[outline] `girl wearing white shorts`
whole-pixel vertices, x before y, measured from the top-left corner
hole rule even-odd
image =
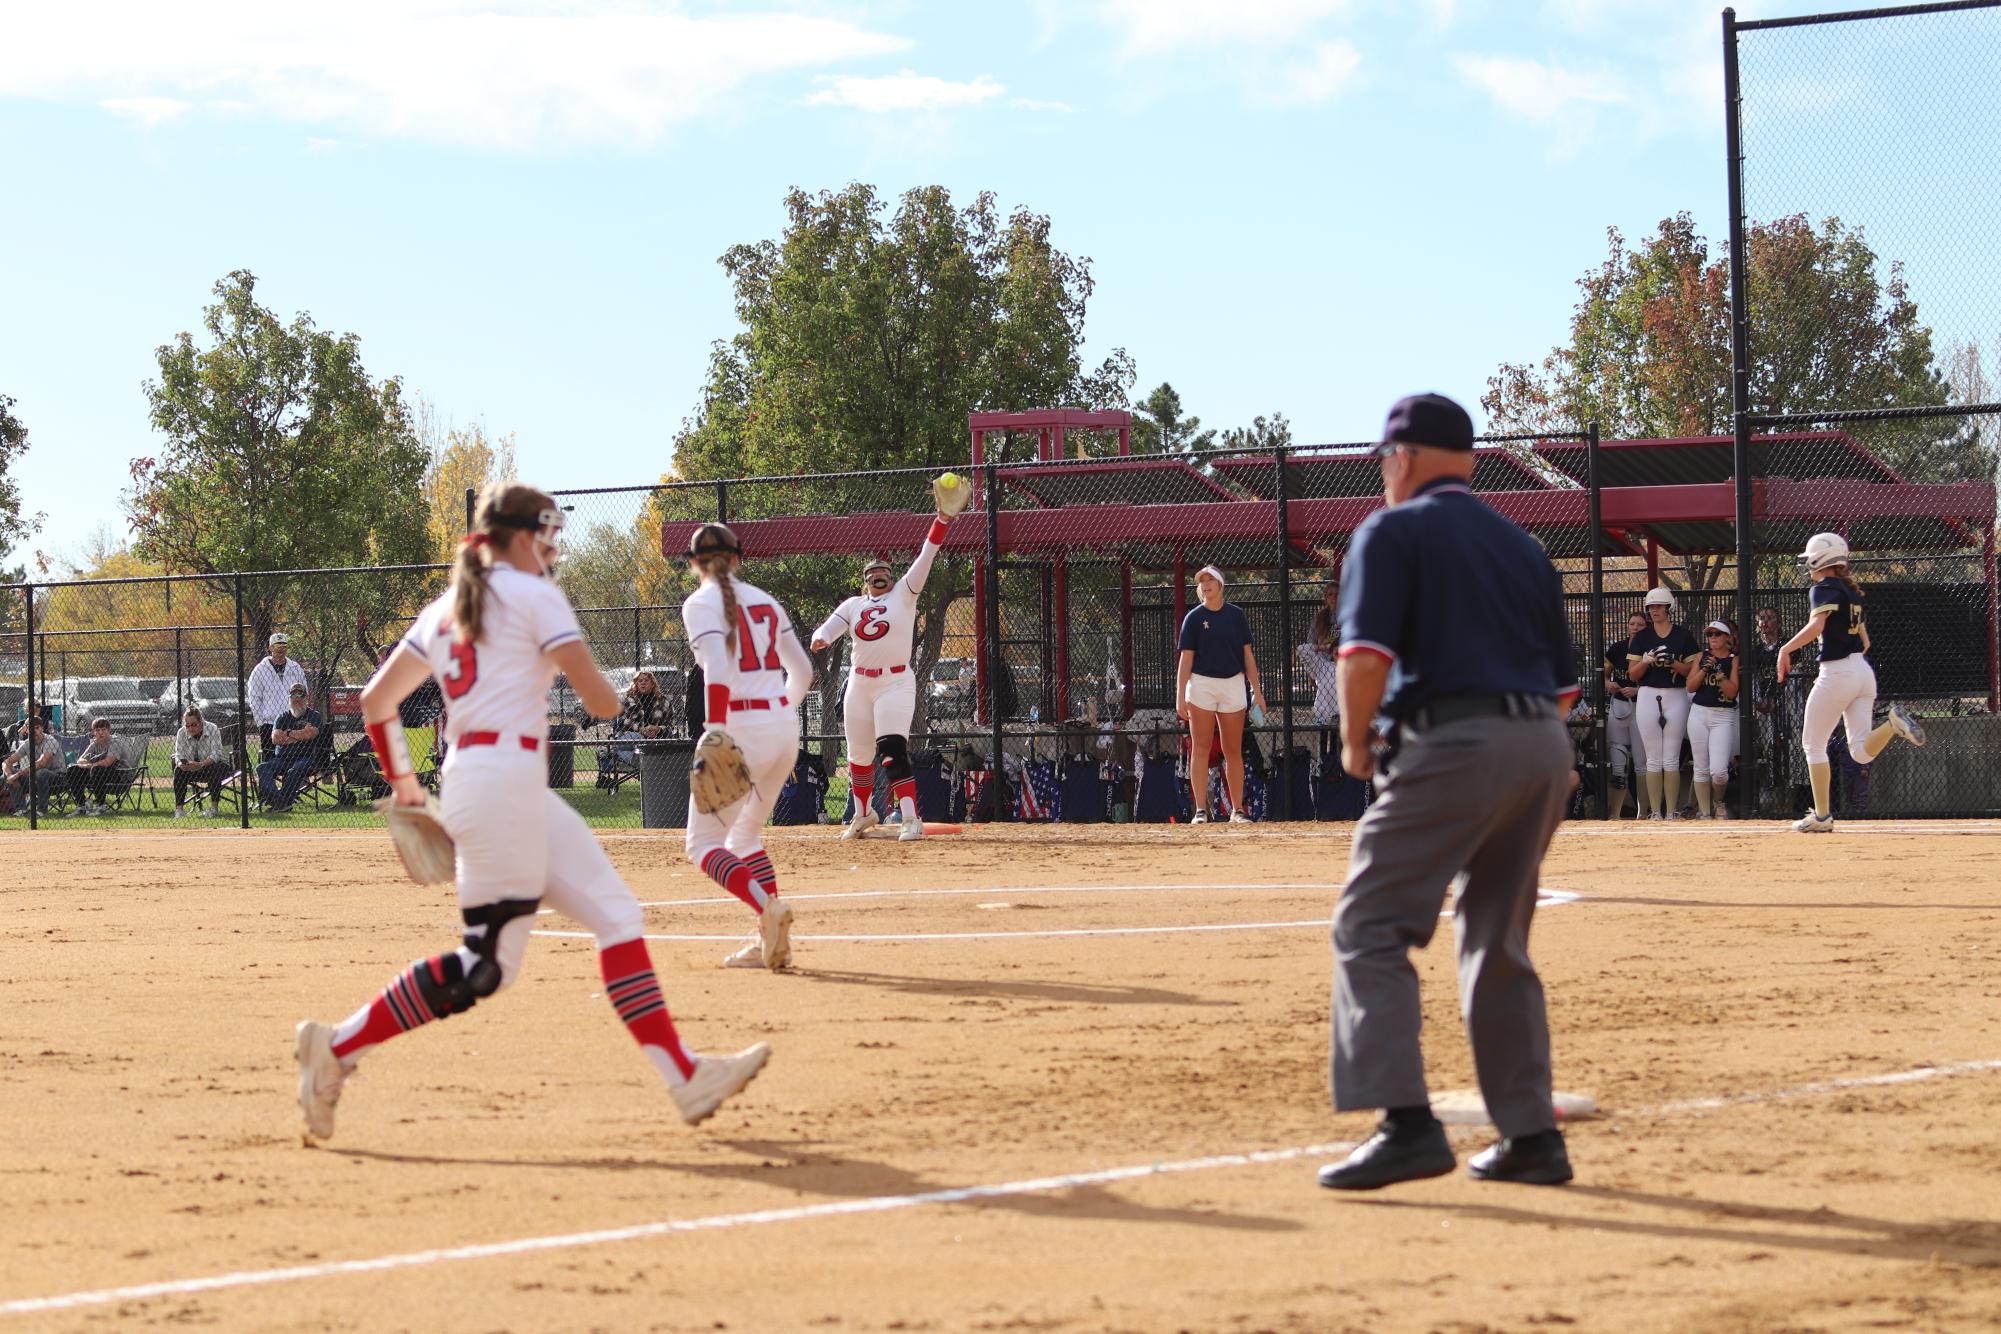
[[[1890,706],[1886,722],[1871,729],[1877,682],[1866,656],[1871,642],[1864,615],[1862,590],[1848,572],[1849,549],[1844,537],[1826,532],[1810,538],[1802,555],[1812,580],[1808,624],[1777,651],[1777,677],[1782,684],[1789,673],[1791,654],[1808,643],[1819,639],[1821,666],[1805,704],[1802,737],[1815,807],[1793,826],[1797,832],[1833,832],[1828,745],[1837,722],[1844,724],[1850,755],[1858,765],[1867,766],[1898,736],[1921,748],[1926,738],[1920,725],[1899,707]]]
[[[737,575],[743,552],[735,533],[723,524],[705,524],[693,534],[689,556],[702,584],[683,604],[683,626],[703,669],[706,685],[705,731],[724,727],[742,750],[753,784],[736,803],[712,813],[701,813],[691,796],[687,817],[686,850],[689,861],[758,914],[758,926],[748,943],[725,960],[726,966],[779,970],[789,963],[791,908],[778,897],[778,882],[761,836],[796,759],[799,745],[797,706],[811,686],[814,669],[784,609],[768,594]]]
[[[1266,706],[1251,644],[1250,626],[1241,608],[1225,602],[1222,571],[1211,564],[1197,573],[1197,588],[1202,602],[1187,613],[1180,631],[1176,698],[1178,715],[1190,724],[1190,779],[1195,804],[1191,823],[1207,822],[1209,799],[1209,756],[1212,742],[1220,730],[1231,823],[1250,823],[1243,804],[1244,773],[1243,734],[1247,702],[1246,685],[1261,715]]]
[[[468,1010],[517,979],[538,908],[545,900],[594,934],[606,996],[668,1086],[683,1120],[698,1123],[754,1077],[770,1055],[762,1042],[730,1057],[705,1056],[685,1050],[667,1011],[644,939],[641,909],[580,816],[547,786],[547,691],[561,670],[594,717],[609,718],[619,713],[618,693],[597,667],[566,596],[548,579],[565,515],[551,496],[522,484],[496,483],[480,493],[473,525],[454,559],[450,590],[424,609],[361,694],[365,726],[397,805],[425,805],[399,717],[400,704],[435,676],[448,706],[440,817],[455,844],[457,896],[465,928],[459,948],[411,964],[375,998],[339,1025],[308,1021],[297,1025],[298,1097],[311,1135],[330,1137],[343,1084],[367,1049],[424,1024]]]
[[[1687,679],[1691,698],[1687,733],[1693,756],[1695,794],[1702,818],[1728,819],[1725,795],[1731,762],[1737,752],[1737,699],[1740,689],[1740,670],[1735,627],[1726,620],[1713,621],[1705,628],[1706,649]]]
[[[1634,725],[1644,762],[1644,793],[1655,820],[1680,818],[1680,760],[1690,702],[1685,683],[1700,653],[1688,628],[1673,624],[1674,597],[1666,587],[1655,587],[1643,599],[1649,624],[1628,640],[1628,673],[1639,686],[1634,712]]]

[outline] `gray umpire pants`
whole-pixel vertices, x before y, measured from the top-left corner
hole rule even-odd
[[[1567,800],[1574,753],[1561,721],[1494,717],[1458,721],[1405,736],[1378,797],[1357,826],[1346,885],[1335,912],[1331,1081],[1335,1108],[1342,1111],[1427,1105],[1429,1099],[1421,1053],[1419,981],[1408,951],[1430,943],[1449,887],[1454,884],[1460,994],[1478,1082],[1494,1125],[1507,1138],[1553,1128],[1548,1026],[1543,989],[1528,954],[1528,937],[1538,894],[1540,866]]]

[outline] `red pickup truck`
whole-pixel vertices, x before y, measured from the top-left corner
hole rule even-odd
[[[362,686],[340,683],[331,683],[324,686],[328,724],[337,731],[346,730],[359,730],[363,725],[361,694]]]

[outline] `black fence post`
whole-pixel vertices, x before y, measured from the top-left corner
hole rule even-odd
[[[1594,683],[1592,692],[1594,729],[1598,734],[1597,797],[1601,818],[1610,814],[1610,776],[1611,744],[1609,724],[1609,701],[1606,695],[1603,665],[1605,642],[1602,486],[1599,471],[1601,435],[1599,425],[1594,421],[1587,426],[1586,439],[1591,544],[1590,625],[1588,637],[1590,661],[1584,665]],[[1625,795],[1623,789],[1618,797],[1623,805]]]
[[[716,486],[716,522],[720,524],[727,524],[729,520],[729,490],[727,481],[717,481]]]
[[[173,668],[177,726],[184,723],[186,704],[184,698],[185,679],[183,667],[183,628],[176,624],[174,631],[174,664]],[[170,583],[166,586],[171,589]]]
[[[982,630],[987,636],[994,667],[988,674],[992,753],[988,788],[992,795],[995,822],[1003,822],[1010,818],[1004,758],[1004,737],[1001,684],[1004,673],[1012,674],[1005,661],[1005,650],[1001,637],[998,501],[998,468],[993,462],[984,464],[987,526],[986,596],[987,624]]]
[[[1722,13],[1725,100],[1731,321],[1733,460],[1735,491],[1736,603],[1739,634],[1749,636],[1753,626],[1756,561],[1750,445],[1751,425],[1749,322],[1743,189],[1743,152],[1737,18],[1733,7]],[[1738,692],[1740,759],[1738,815],[1748,818],[1754,813],[1760,763],[1753,690]]]
[[[247,735],[247,729],[253,725],[246,695],[246,672],[243,577],[239,571],[233,578],[238,719],[236,749],[236,760],[239,794],[239,820],[241,828],[248,830],[250,808]]]
[[[1293,806],[1294,787],[1293,774],[1294,755],[1291,550],[1289,512],[1288,449],[1281,446],[1276,451],[1276,508],[1281,626],[1279,680],[1285,686],[1281,703],[1281,764],[1278,769],[1283,787],[1280,808],[1282,818],[1289,821],[1299,817]]]
[[[635,605],[632,612],[633,665],[636,671],[642,666],[641,649],[641,610],[639,606]]]
[[[34,585],[24,584],[26,645],[25,695],[23,709],[22,732],[24,751],[29,768],[22,775],[23,798],[27,801],[29,829],[37,829],[36,779],[32,769],[35,758],[33,738],[33,720],[37,703],[35,660]],[[45,732],[52,724],[52,720],[45,720]]]
[[[473,487],[466,487],[464,494],[465,533],[471,533],[475,519],[476,491]]]

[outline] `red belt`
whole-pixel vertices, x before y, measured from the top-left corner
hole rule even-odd
[[[789,699],[782,696],[775,700],[763,699],[733,699],[730,703],[731,712],[749,710],[766,711],[788,707]]]
[[[476,731],[462,734],[455,743],[462,748],[500,745],[503,739],[503,734],[489,731]],[[518,743],[521,749],[532,752],[540,749],[542,742],[537,738],[529,736],[518,736],[514,738]]]
[[[900,665],[884,669],[880,668],[873,669],[856,667],[853,674],[865,677],[877,677],[887,674],[901,674],[908,670],[907,665]]]

